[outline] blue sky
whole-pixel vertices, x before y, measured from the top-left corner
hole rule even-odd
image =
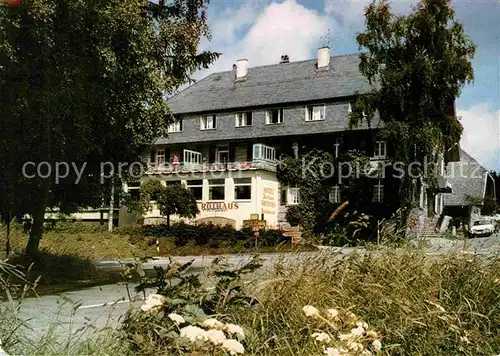
[[[358,49],[355,39],[356,33],[364,29],[364,8],[371,0],[282,0],[278,1],[264,0],[212,0],[208,6],[208,20],[213,40],[201,42],[202,48],[222,52],[222,57],[207,70],[196,73],[194,77],[199,79],[212,72],[230,70],[237,59],[248,58],[250,67],[278,63],[282,54],[288,54],[291,61],[315,58],[317,47],[327,44],[331,47],[333,54],[357,53]],[[473,62],[475,73],[475,82],[465,87],[457,102],[457,112],[464,126],[464,133],[461,143],[462,147],[487,168],[500,171],[500,0],[456,0],[451,3],[456,12],[456,17],[464,26],[466,32],[477,46],[476,56]],[[408,13],[417,0],[394,0],[391,5],[394,11],[400,13]]]

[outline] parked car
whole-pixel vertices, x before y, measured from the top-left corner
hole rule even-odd
[[[492,219],[482,219],[480,220],[474,221],[472,226],[470,230],[471,235],[474,237],[485,236],[489,236],[493,234],[496,230],[496,224],[494,220]]]

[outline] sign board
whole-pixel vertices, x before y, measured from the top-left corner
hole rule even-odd
[[[265,220],[243,220],[243,227],[250,228],[265,229],[267,226],[267,221]]]

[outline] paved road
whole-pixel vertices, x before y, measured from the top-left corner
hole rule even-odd
[[[59,333],[63,338],[68,335],[68,325],[73,324],[73,331],[89,323],[98,328],[118,325],[121,318],[129,308],[128,296],[124,285],[117,284],[84,289],[65,293],[61,295],[46,295],[39,298],[25,299],[20,315],[21,319],[29,319],[28,324],[33,330],[33,336],[39,337],[52,321],[57,321],[61,326]],[[264,274],[272,269],[276,262],[281,259],[285,263],[289,263],[333,253],[338,257],[352,252],[352,248],[346,248],[315,252],[263,254],[258,255],[265,260],[259,272]],[[209,266],[216,257],[224,258],[232,268],[238,267],[251,260],[252,255],[245,255],[205,256],[204,257],[196,256],[177,257],[171,259],[181,263],[194,260],[191,270],[192,273],[198,272]],[[443,253],[459,247],[461,243],[451,243],[450,240],[441,239],[434,242],[440,244],[438,249],[429,247],[427,254],[436,258]],[[489,250],[483,250],[497,253],[500,246],[500,239],[498,235],[486,240],[475,239],[471,244],[475,247],[489,245]],[[120,269],[124,263],[134,262],[132,258],[119,261],[93,261],[96,267],[103,269]],[[155,266],[165,266],[171,261],[163,258],[144,263],[144,269],[151,269]],[[143,297],[135,294],[131,285],[130,289],[132,293],[132,299]],[[73,303],[80,303],[77,309],[73,309]],[[137,307],[142,302],[136,301]],[[64,298],[69,302],[63,303]]]
[[[130,306],[126,288],[123,284],[115,284],[83,289],[64,293],[60,295],[45,295],[38,298],[29,298],[24,301],[19,316],[23,320],[27,320],[27,324],[32,330],[31,336],[38,338],[46,332],[49,325],[58,324],[57,336],[64,338],[69,336],[70,325],[74,331],[81,328],[88,324],[92,324],[98,329],[108,326],[117,326]],[[260,255],[264,261],[259,273],[265,273],[271,269],[280,258],[286,263],[312,257],[318,254],[317,252],[303,252],[305,253],[265,254]],[[196,255],[171,259],[181,263],[195,260],[191,268],[188,272],[197,273],[210,265],[216,256],[201,257]],[[217,256],[224,258],[232,269],[242,265],[251,260],[252,255],[235,255]],[[132,258],[119,261],[93,261],[97,267],[103,269],[120,269],[124,263],[134,262]],[[144,263],[144,269],[151,269],[155,266],[165,266],[171,261],[163,258]],[[136,306],[140,306],[143,295],[137,295],[134,291],[135,283],[128,287]],[[146,296],[154,291],[146,292]],[[348,253],[347,249],[344,253]]]

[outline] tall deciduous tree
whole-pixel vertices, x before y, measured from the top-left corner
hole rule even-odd
[[[0,7],[0,160],[7,171],[0,173],[0,186],[9,193],[0,199],[2,219],[9,220],[12,214],[21,215],[27,213],[34,219],[26,252],[36,257],[43,230],[44,213],[49,206],[61,206],[65,211],[84,205],[99,205],[101,195],[101,162],[111,162],[104,167],[115,167],[116,178],[118,163],[139,161],[145,147],[157,137],[166,134],[166,127],[172,120],[163,98],[190,79],[190,75],[198,68],[206,68],[218,57],[218,53],[198,52],[199,41],[209,35],[205,17],[206,2],[202,0],[177,0],[156,5],[144,0],[24,0],[21,5],[14,7]],[[66,162],[71,165],[69,173],[60,165],[62,178],[56,182],[54,175],[57,162]],[[45,163],[38,172],[32,165],[22,174],[25,162]],[[78,181],[74,166],[82,173]],[[53,174],[48,176],[50,166]]]
[[[463,26],[455,20],[450,0],[421,0],[408,16],[396,16],[391,13],[388,1],[380,0],[366,7],[366,31],[357,35],[357,41],[362,51],[361,57],[360,70],[373,86],[370,92],[360,95],[350,116],[350,126],[357,126],[364,120],[371,121],[377,113],[384,125],[380,135],[393,144],[392,159],[401,163],[406,173],[400,183],[400,202],[404,211],[402,222],[405,221],[411,207],[411,190],[412,180],[408,173],[409,163],[418,162],[420,166],[413,165],[413,171],[423,174],[424,161],[434,162],[439,154],[449,150],[459,143],[463,128],[455,114],[454,102],[464,85],[473,80],[473,71],[471,61],[475,52],[475,47],[464,31]],[[435,171],[428,170],[428,175],[423,178],[430,187],[435,187],[437,180]]]

